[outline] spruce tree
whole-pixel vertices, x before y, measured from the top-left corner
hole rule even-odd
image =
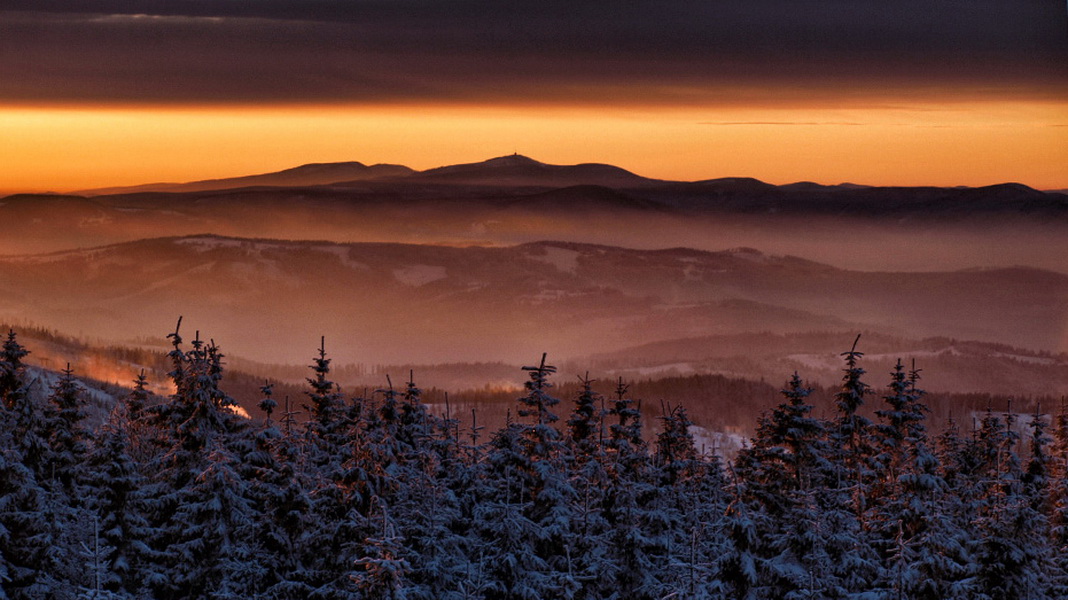
[[[306,392],[310,403],[303,406],[308,414],[307,429],[315,456],[312,457],[313,462],[322,468],[328,468],[337,455],[340,448],[345,442],[345,409],[343,395],[336,390],[336,385],[330,378],[330,367],[331,359],[327,358],[325,347],[325,338],[323,336],[317,357],[313,359],[313,377],[306,378],[311,390]]]
[[[222,354],[214,342],[206,343],[197,334],[189,350],[182,350],[183,341],[177,328],[169,337],[173,347],[169,355],[172,365],[170,374],[176,391],[166,402],[151,408],[152,421],[161,431],[161,441],[169,446],[152,461],[153,479],[147,504],[150,523],[157,531],[151,547],[160,555],[151,593],[160,598],[204,597],[208,594],[236,594],[238,588],[253,586],[260,575],[253,560],[246,561],[254,546],[251,536],[253,517],[249,489],[239,472],[238,459],[231,450],[245,427],[231,408],[237,403],[220,388],[223,375]]]
[[[129,420],[125,406],[120,403],[111,412],[106,423],[102,426],[92,452],[87,456],[88,472],[88,496],[98,524],[97,533],[100,544],[106,551],[103,557],[108,568],[102,582],[103,589],[113,593],[139,598],[150,575],[149,565],[157,558],[148,545],[154,535],[145,516],[145,480],[129,451],[130,443],[128,434]]]
[[[1062,397],[1060,409],[1054,422],[1052,440],[1048,465],[1050,474],[1050,480],[1048,485],[1051,538],[1053,556],[1051,592],[1055,597],[1068,597],[1068,411],[1065,401]]]
[[[859,334],[850,351],[842,353],[845,360],[845,367],[841,386],[835,397],[838,415],[830,431],[830,441],[835,449],[830,462],[832,483],[820,502],[820,513],[827,551],[835,567],[833,575],[842,583],[844,593],[853,593],[872,588],[879,576],[877,558],[864,536],[862,519],[870,499],[873,477],[873,446],[871,421],[858,412],[871,389],[862,379],[866,371],[858,364],[864,353],[856,350]]]
[[[985,459],[984,470],[983,491],[975,524],[980,537],[975,541],[975,597],[987,600],[1007,600],[1011,598],[1047,598],[1050,587],[1042,532],[1046,531],[1045,516],[1033,509],[1023,489],[1021,464],[1016,450],[1018,435],[1014,429],[1015,415],[1010,411],[1005,412],[1004,421],[988,410],[978,434],[977,443]]]
[[[781,393],[785,400],[769,414],[762,417],[751,445],[739,453],[735,472],[746,482],[740,489],[751,508],[750,517],[758,534],[749,551],[761,557],[762,593],[773,597],[831,596],[839,584],[830,574],[827,541],[821,534],[820,502],[827,497],[826,486],[831,485],[825,423],[810,416],[813,407],[806,401],[811,392],[796,372]]]
[[[930,447],[923,421],[928,410],[922,400],[925,392],[918,387],[919,373],[915,366],[906,374],[899,359],[891,376],[890,393],[884,398],[889,408],[877,412],[882,421],[878,429],[882,436],[879,445],[882,451],[880,465],[885,470],[869,514],[869,524],[885,565],[883,587],[898,596],[923,600],[966,598],[970,588],[967,578],[969,557],[964,532],[952,518],[952,508],[945,502],[949,491],[939,460]]]
[[[525,483],[529,486],[530,502],[525,513],[535,525],[533,529],[536,553],[545,562],[548,570],[544,574],[544,583],[562,598],[570,598],[579,586],[574,576],[577,553],[572,528],[571,508],[576,494],[567,476],[566,447],[559,432],[553,424],[559,419],[552,410],[560,401],[548,392],[554,386],[547,379],[556,372],[555,366],[547,365],[544,353],[539,365],[522,367],[530,375],[525,385],[526,394],[518,399],[521,406],[518,415],[532,420],[522,427],[522,449],[531,469],[525,476]]]
[[[146,374],[143,368],[134,381],[134,386],[130,393],[126,397],[125,402],[127,410],[128,420],[132,422],[140,421],[145,412],[151,398],[151,394],[147,388],[148,384]]]
[[[16,334],[12,328],[0,349],[0,401],[4,407],[14,412],[22,397],[26,394],[25,367],[23,359],[30,353],[18,343]]]
[[[524,427],[510,421],[505,427],[495,433],[490,442],[483,469],[486,488],[480,491],[473,509],[473,523],[476,535],[472,572],[464,587],[479,597],[490,599],[513,600],[539,598],[553,592],[548,562],[538,551],[537,547],[540,536],[540,525],[528,516],[531,510],[534,466],[523,439]]]
[[[657,570],[656,561],[665,554],[663,536],[653,536],[648,534],[648,523],[663,521],[654,517],[658,512],[658,475],[643,437],[641,413],[635,401],[629,397],[629,386],[619,379],[607,417],[615,421],[610,426],[606,449],[607,484],[603,493],[602,514],[608,531],[605,537],[608,572],[603,574],[595,596],[626,598],[641,600],[661,597],[666,592],[661,573]]]
[[[61,377],[53,387],[49,399],[53,407],[50,427],[51,433],[49,437],[50,455],[49,471],[56,484],[71,500],[74,504],[78,504],[79,496],[78,486],[80,478],[79,474],[87,449],[87,433],[81,424],[84,418],[82,389],[73,375],[73,371],[69,364],[61,373]]]
[[[29,600],[45,597],[53,590],[54,582],[50,575],[56,571],[50,554],[53,540],[45,490],[39,486],[31,469],[24,465],[22,455],[13,444],[8,432],[0,430],[0,516],[0,597],[15,600]]]
[[[592,389],[593,382],[587,373],[585,377],[580,377],[581,389],[576,399],[572,413],[567,422],[568,432],[568,445],[575,461],[580,464],[594,457],[600,446],[602,433],[601,429],[602,423],[600,406],[603,402],[603,398]]]

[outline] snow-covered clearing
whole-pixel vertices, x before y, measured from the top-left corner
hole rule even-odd
[[[343,266],[353,270],[369,270],[370,267],[366,264],[358,261],[352,260],[349,247],[338,245],[325,245],[321,246],[316,246],[314,250],[336,256],[341,262]]]
[[[447,269],[443,266],[421,265],[413,265],[408,267],[393,270],[394,277],[403,284],[414,287],[420,287],[447,277]]]
[[[580,255],[579,251],[549,246],[543,247],[544,255],[534,254],[530,255],[531,259],[551,264],[559,271],[573,274],[577,271],[578,259]]]

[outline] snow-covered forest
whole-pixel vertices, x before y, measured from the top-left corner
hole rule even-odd
[[[781,405],[761,417],[749,446],[729,461],[697,451],[684,406],[664,405],[655,417],[642,412],[623,380],[607,398],[596,392],[588,376],[575,397],[557,398],[553,391],[554,367],[542,361],[524,369],[527,380],[507,426],[495,432],[460,426],[457,415],[431,413],[414,381],[392,384],[363,397],[348,397],[334,384],[325,347],[313,358],[304,399],[289,406],[264,385],[260,405],[267,419],[240,417],[222,388],[224,357],[214,342],[186,341],[175,331],[169,356],[174,393],[160,402],[147,391],[143,373],[100,427],[89,427],[83,391],[69,366],[46,397],[29,392],[23,348],[13,331],[5,338],[0,360],[0,598],[533,599],[799,599],[804,598],[1035,599],[1068,597],[1068,417],[987,412],[976,428],[927,422],[919,369],[901,363],[880,377],[864,371],[861,351],[845,351],[836,414],[815,417],[804,380],[796,373],[783,386]],[[642,431],[653,417],[661,421],[655,438]],[[861,406],[877,406],[873,420]]]

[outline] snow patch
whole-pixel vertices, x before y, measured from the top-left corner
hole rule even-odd
[[[842,362],[839,357],[829,354],[793,354],[783,357],[787,360],[797,362],[807,369],[813,370],[836,371],[842,369]],[[901,359],[942,356],[946,355],[957,356],[963,355],[957,348],[952,346],[936,351],[904,351],[892,353],[872,354],[865,354],[865,359],[871,361],[893,361]]]
[[[95,248],[97,249],[64,251],[50,254],[6,257],[2,258],[6,262],[24,264],[40,264],[55,263],[67,260],[78,259],[88,261],[89,259],[98,258],[106,253],[110,250],[106,248]]]
[[[206,237],[196,237],[192,238],[185,238],[174,241],[176,244],[186,246],[194,246],[197,251],[204,252],[215,249],[222,248],[232,248],[241,247],[245,242],[239,240],[222,238]]]
[[[559,289],[542,289],[536,294],[529,297],[531,302],[536,303],[550,302],[570,297],[584,296],[584,292],[575,292]]]
[[[690,425],[688,431],[694,440],[694,444],[699,453],[706,455],[716,454],[723,459],[729,459],[745,446],[746,438],[740,434],[717,431],[713,431],[697,425]]]
[[[909,351],[892,353],[874,354],[865,354],[866,359],[878,361],[886,360],[893,361],[899,358],[903,359],[919,357],[931,357],[947,355],[954,356],[961,356],[962,354],[955,346],[949,347],[935,351]]]
[[[315,250],[336,256],[341,262],[343,266],[353,270],[369,270],[370,267],[366,264],[358,261],[352,260],[349,247],[343,246],[327,245],[329,246],[318,246],[314,248]]]
[[[793,354],[785,356],[785,359],[796,362],[803,366],[805,369],[818,371],[825,370],[835,370],[841,367],[841,361],[836,357],[819,354]]]
[[[1035,364],[1045,365],[1049,366],[1058,364],[1060,361],[1054,358],[1030,356],[998,352],[994,352],[991,356],[1001,358],[1005,358],[1021,362]]]
[[[409,267],[393,270],[394,277],[403,284],[414,287],[419,287],[443,279],[447,278],[447,272],[445,266],[418,265],[414,265]]]
[[[579,251],[549,246],[542,247],[544,254],[533,254],[529,255],[531,259],[547,263],[552,265],[559,271],[574,274],[578,266],[577,261],[581,253]]]
[[[635,374],[639,376],[659,375],[668,373],[680,375],[692,374],[697,372],[691,363],[685,362],[679,362],[668,364],[644,367],[639,367],[632,369],[622,369],[617,371],[623,371],[629,374]]]
[[[274,249],[281,247],[279,244],[264,242],[255,242],[247,240],[224,238],[207,236],[203,237],[195,237],[178,239],[174,242],[181,245],[194,246],[197,252],[205,252],[221,248],[238,248],[258,252]]]
[[[114,219],[111,217],[105,215],[105,216],[90,217],[84,218],[79,221],[79,227],[86,227],[104,225],[112,223]]]

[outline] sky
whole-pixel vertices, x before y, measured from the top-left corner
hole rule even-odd
[[[685,0],[586,0],[257,0],[4,0],[0,9],[0,191],[58,191],[159,181],[183,181],[272,171],[310,162],[347,161],[402,163],[420,169],[519,152],[552,163],[608,162],[651,177],[689,180],[744,175],[779,184],[802,180],[890,185],[982,185],[1014,180],[1042,189],[1068,188],[1068,20],[1061,0]]]

